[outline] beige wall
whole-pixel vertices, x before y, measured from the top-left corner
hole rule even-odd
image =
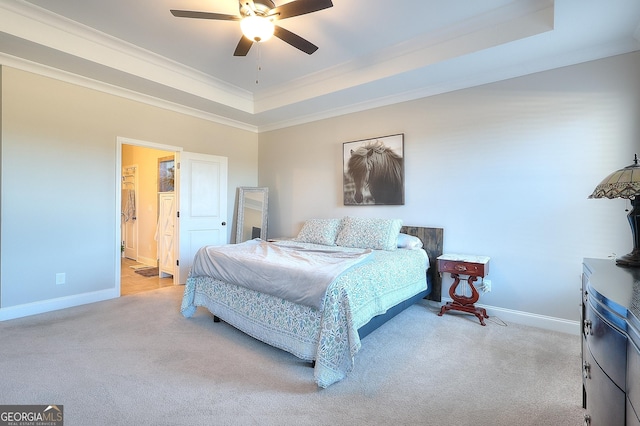
[[[345,215],[400,218],[408,225],[436,226],[445,228],[445,252],[490,255],[490,275],[493,291],[482,296],[481,303],[503,309],[501,316],[514,309],[535,322],[540,316],[566,320],[575,327],[578,315],[581,262],[582,257],[606,257],[613,252],[623,254],[631,251],[631,237],[623,200],[590,200],[586,198],[607,174],[632,162],[634,152],[640,151],[640,53],[633,53],[427,98],[260,134],[259,185],[270,187],[269,237],[295,236],[304,220],[315,217],[341,217]],[[342,143],[403,132],[405,136],[405,206],[344,207],[342,201]]]
[[[119,235],[115,214],[117,187],[116,140],[119,136],[229,157],[228,211],[231,220],[237,186],[268,186],[270,193],[269,237],[295,236],[306,218],[351,215],[402,218],[406,224],[445,227],[445,251],[490,255],[493,292],[483,295],[481,301],[505,315],[512,311],[528,315],[532,324],[541,318],[575,326],[578,316],[580,263],[583,257],[603,257],[630,252],[631,241],[624,200],[587,200],[595,185],[611,171],[629,164],[640,146],[640,53],[633,53],[542,73],[266,133],[258,135],[6,67],[2,68],[1,272],[0,319],[34,310],[59,307],[113,296],[117,251],[112,248]],[[405,139],[405,205],[384,207],[343,207],[342,202],[342,142],[403,132]],[[66,272],[66,285],[55,286],[55,273]]]
[[[188,151],[229,157],[228,215],[231,220],[235,201],[236,186],[257,186],[258,150],[256,134],[170,111],[7,67],[2,67],[2,190],[0,318],[35,311],[112,297],[116,291],[116,261],[120,251],[114,244],[120,237],[119,217],[116,213],[116,198],[120,192],[119,181],[120,171],[116,166],[118,136],[183,148]],[[66,284],[55,285],[56,273],[66,273]]]

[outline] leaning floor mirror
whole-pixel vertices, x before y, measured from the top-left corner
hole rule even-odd
[[[268,188],[264,187],[238,187],[238,198],[236,224],[236,243],[241,243],[256,238],[267,239],[268,199]]]

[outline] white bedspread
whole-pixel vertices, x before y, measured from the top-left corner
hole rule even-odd
[[[255,239],[243,243],[220,246],[205,246],[196,253],[190,275],[194,277],[207,276],[238,285],[263,293],[282,298],[291,302],[321,309],[328,286],[343,273],[352,267],[368,260],[372,250],[354,250],[350,251],[304,247],[294,242],[273,244],[259,239]]]

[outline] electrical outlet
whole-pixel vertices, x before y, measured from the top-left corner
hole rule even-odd
[[[491,292],[491,280],[489,280],[485,279],[484,281],[483,279],[483,292]]]
[[[66,281],[66,274],[64,273],[56,273],[56,285],[60,285],[65,283]]]

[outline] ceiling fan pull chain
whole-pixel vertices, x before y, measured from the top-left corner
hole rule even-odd
[[[256,85],[259,84],[259,74],[261,70],[261,48],[260,43],[256,43],[257,45],[257,50],[256,69],[256,79],[255,81]]]

